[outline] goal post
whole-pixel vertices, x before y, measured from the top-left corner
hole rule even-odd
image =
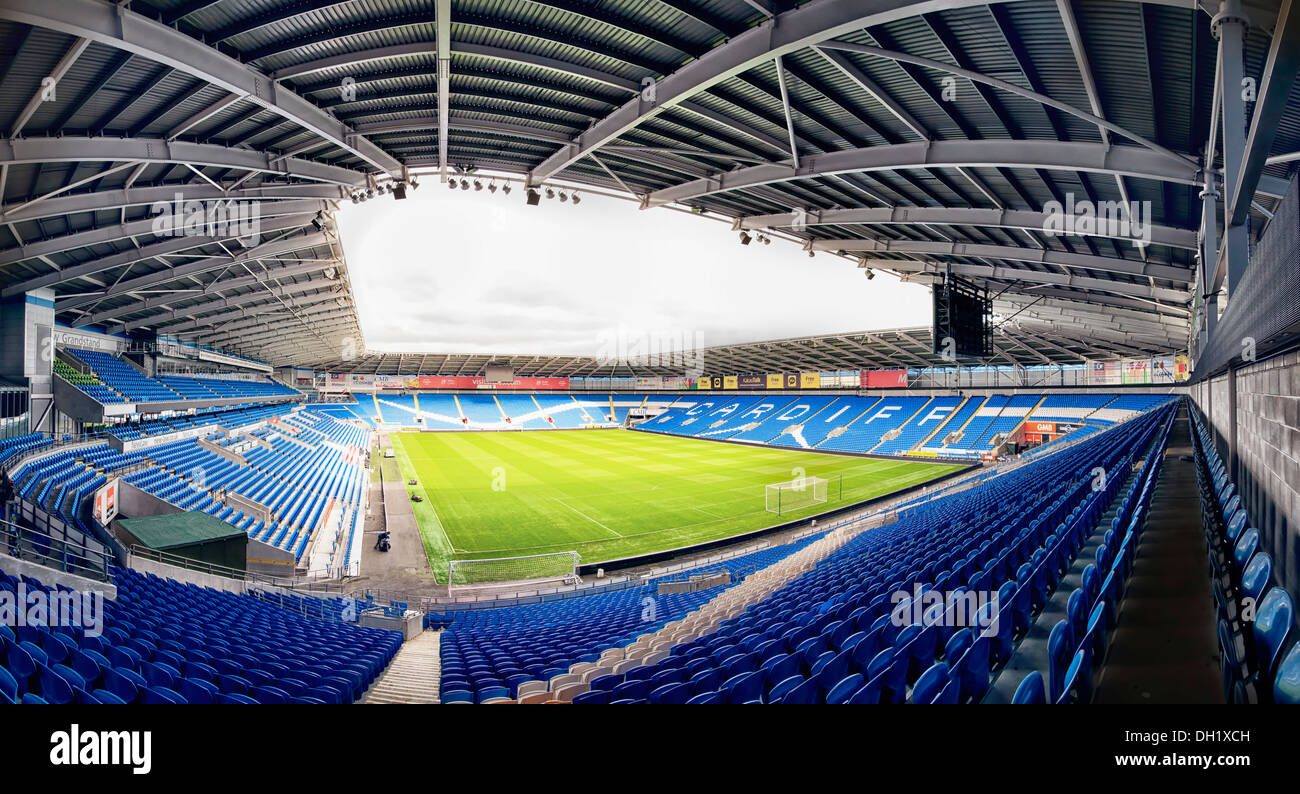
[[[781,514],[806,508],[818,504],[827,503],[828,482],[824,477],[806,476],[783,482],[770,484],[765,487],[766,512]]]
[[[554,581],[567,583],[578,580],[577,570],[580,563],[580,556],[575,550],[541,554],[499,558],[456,560],[450,560],[448,564],[448,583],[450,588],[465,589],[494,587],[506,582],[517,582],[542,583]]]

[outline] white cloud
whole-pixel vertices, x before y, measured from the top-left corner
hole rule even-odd
[[[511,194],[450,190],[430,175],[402,202],[385,195],[358,205],[344,204],[337,216],[368,350],[383,351],[520,354],[598,354],[611,335],[687,338],[708,345],[926,324],[930,323],[929,289],[882,274],[870,281],[849,261],[822,253],[811,259],[794,244],[779,240],[742,246],[726,224],[664,209],[641,211],[631,202],[587,194],[579,206],[543,198],[540,206],[528,207],[517,185]]]

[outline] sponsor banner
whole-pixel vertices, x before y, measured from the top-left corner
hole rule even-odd
[[[722,390],[724,386],[724,377],[719,375],[720,376],[713,376],[709,379],[711,382],[708,387],[714,390]]]
[[[878,389],[893,388],[905,388],[907,384],[907,371],[902,369],[896,370],[886,370],[864,371],[860,372],[860,385],[864,388]]]
[[[1057,430],[1055,422],[1032,421],[1027,423],[1026,428],[1027,431],[1040,434],[1055,434]]]
[[[737,376],[723,376],[722,381],[722,388],[725,390],[736,390],[738,387],[738,380]]]
[[[405,385],[409,388],[432,389],[454,389],[463,390],[484,389],[507,390],[561,390],[570,388],[569,378],[527,377],[518,377],[510,383],[488,383],[483,376],[419,376],[417,380],[406,380]]]
[[[743,390],[761,390],[766,387],[767,381],[765,375],[741,375],[736,378],[736,385],[729,388],[737,388]]]
[[[1172,384],[1175,380],[1175,363],[1173,355],[1172,356],[1156,357],[1151,359],[1150,382],[1154,384]]]
[[[102,526],[108,526],[118,513],[118,503],[117,498],[119,483],[119,478],[114,478],[95,492],[93,500],[93,517]]]
[[[1188,380],[1190,376],[1190,361],[1188,355],[1176,355],[1174,358],[1174,378],[1175,382],[1183,382]]]
[[[820,388],[823,375],[819,373],[813,372],[805,372],[800,374],[799,379],[799,388],[804,389],[815,389]]]
[[[771,389],[779,389],[783,388],[783,376],[779,374],[768,374],[766,377],[766,388]]]
[[[819,388],[837,388],[840,384],[840,375],[833,373],[825,374],[826,373],[820,375],[819,382]]]
[[[253,369],[267,373],[271,373],[274,370],[268,365],[251,361],[247,359],[237,358],[202,349],[198,349],[198,356],[199,360],[239,367]]]
[[[1118,385],[1122,383],[1122,372],[1120,362],[1109,362],[1093,361],[1088,371],[1088,384],[1105,386],[1110,385]]]
[[[1139,385],[1151,383],[1150,370],[1150,359],[1125,359],[1122,363],[1122,383],[1126,385]]]
[[[784,389],[795,389],[799,388],[799,377],[798,373],[789,373],[784,375]]]

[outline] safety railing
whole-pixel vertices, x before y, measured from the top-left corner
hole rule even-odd
[[[5,519],[0,519],[0,544],[7,555],[16,559],[34,563],[56,570],[99,581],[111,581],[115,570],[115,561],[111,554],[66,535],[62,536]]]

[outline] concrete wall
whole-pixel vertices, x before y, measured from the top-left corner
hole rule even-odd
[[[197,585],[216,589],[242,595],[247,589],[244,581],[186,568],[149,559],[132,553],[128,562],[129,567],[138,571]]]
[[[18,559],[0,552],[0,570],[11,576],[25,575],[36,579],[46,586],[62,585],[81,592],[102,592],[107,600],[116,600],[117,590],[115,583],[98,581],[45,566],[32,561]]]
[[[1291,352],[1265,361],[1254,363],[1190,388],[1191,397],[1214,428],[1216,447],[1228,466],[1252,525],[1261,532],[1263,548],[1274,557],[1274,578],[1300,600],[1300,352]]]

